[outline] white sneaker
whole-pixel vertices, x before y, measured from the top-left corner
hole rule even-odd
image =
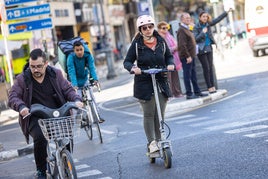
[[[157,142],[158,141],[154,140],[150,143],[149,148],[150,153],[153,153],[159,150],[158,145],[157,147]]]

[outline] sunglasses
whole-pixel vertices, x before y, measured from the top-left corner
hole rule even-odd
[[[148,26],[143,26],[141,27],[143,31],[146,31],[148,28],[150,30],[154,28],[154,25],[146,25]]]
[[[44,66],[44,64],[40,64],[38,65],[30,65],[30,69],[35,70],[33,69],[42,70]]]
[[[164,30],[168,30],[168,28],[167,27],[163,27],[160,29]]]

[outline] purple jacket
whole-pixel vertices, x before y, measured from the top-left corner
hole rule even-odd
[[[12,87],[9,93],[8,106],[10,107],[14,110],[18,112],[19,112],[25,107],[31,108],[30,107],[32,103],[32,93],[33,89],[32,76],[31,72],[29,68],[26,68],[21,74],[16,77],[16,81]],[[69,82],[63,76],[61,71],[57,69],[50,66],[47,66],[46,73],[46,75],[48,75],[52,85],[59,98],[61,105],[65,104],[68,101],[81,101],[81,99]],[[29,123],[29,118],[22,119],[22,115],[19,115],[19,123],[21,127],[22,131],[26,138],[26,142],[29,143],[29,133],[28,129]]]

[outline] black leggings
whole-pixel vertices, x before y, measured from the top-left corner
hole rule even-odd
[[[204,54],[199,54],[198,57],[201,63],[203,71],[203,73],[207,87],[208,88],[214,87],[214,83],[213,68],[213,52],[209,52]]]
[[[47,164],[46,160],[47,156],[46,145],[47,147],[47,141],[44,136],[41,130],[39,125],[38,124],[38,119],[34,119],[30,120],[29,131],[30,129],[30,135],[32,136],[34,145],[34,154],[36,166],[37,170],[46,171]]]

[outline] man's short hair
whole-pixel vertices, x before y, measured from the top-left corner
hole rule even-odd
[[[30,52],[30,56],[31,60],[36,60],[39,58],[37,57],[42,57],[43,58],[43,62],[46,62],[47,61],[47,57],[44,51],[43,52],[40,48],[36,48],[38,49],[35,49]]]
[[[74,48],[77,46],[83,46],[83,43],[80,41],[75,41],[73,47]]]

